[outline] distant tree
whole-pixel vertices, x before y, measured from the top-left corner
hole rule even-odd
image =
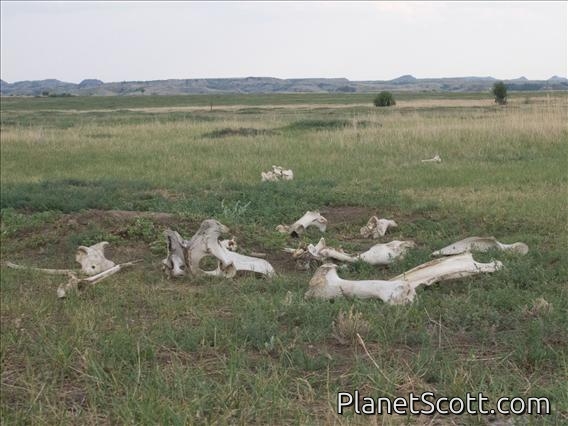
[[[47,96],[49,95],[49,91],[42,91],[42,96]]]
[[[392,94],[393,93],[391,93],[387,91],[383,91],[376,96],[373,102],[375,106],[379,107],[383,107],[392,106],[396,104],[395,100]]]
[[[495,102],[499,104],[500,105],[505,105],[507,102],[507,89],[505,85],[502,81],[498,82],[497,82],[493,85],[492,92],[495,98]]]

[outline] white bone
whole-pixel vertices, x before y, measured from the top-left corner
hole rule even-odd
[[[85,278],[79,279],[73,272],[69,273],[69,279],[67,283],[60,286],[57,290],[57,294],[58,298],[62,298],[66,297],[67,290],[76,289],[81,289],[84,284],[89,284],[93,285],[114,274],[118,272],[126,267],[131,266],[137,263],[141,262],[141,260],[138,260],[116,265],[95,275]]]
[[[110,244],[104,241],[88,247],[82,246],[78,247],[75,257],[76,261],[81,264],[81,270],[87,275],[96,275],[115,266],[115,263],[105,258],[104,252],[104,248]]]
[[[470,237],[449,245],[439,250],[432,253],[432,256],[445,256],[459,254],[466,252],[475,251],[485,252],[494,249],[505,251],[510,251],[524,255],[528,253],[529,249],[527,245],[521,242],[517,242],[512,244],[504,244],[497,241],[495,237]]]
[[[361,260],[372,265],[388,265],[399,259],[404,258],[409,248],[415,247],[415,243],[412,241],[402,241],[395,240],[384,244],[377,244],[373,246],[368,250],[358,256]]]
[[[230,251],[235,252],[237,252],[236,251],[238,247],[236,240],[234,236],[230,239],[221,240],[220,243],[221,246]]]
[[[177,275],[173,272],[175,267],[173,260],[183,259],[183,267],[188,266],[192,274],[197,275],[205,274],[230,278],[235,276],[238,271],[249,271],[271,276],[275,273],[273,267],[265,260],[240,254],[229,250],[230,242],[235,240],[227,240],[222,244],[219,240],[220,235],[229,232],[229,228],[215,220],[209,219],[203,221],[199,229],[193,237],[188,241],[182,239],[177,232],[169,230],[165,232],[168,237],[169,241],[175,241],[174,245],[168,244],[169,256],[163,262],[165,268],[172,277],[181,275],[184,268],[178,266]],[[217,265],[216,269],[209,271],[202,270],[199,265],[201,260],[208,255],[214,256],[217,260]],[[181,251],[183,255],[177,254]]]
[[[294,176],[292,169],[285,169],[280,166],[272,165],[272,171],[261,172],[261,181],[270,181],[289,180],[293,180]]]
[[[346,262],[353,263],[357,261],[357,256],[352,256],[339,250],[327,246],[324,238],[322,237],[316,246],[309,244],[307,247],[308,252],[315,258],[319,260],[333,259]]]
[[[433,162],[440,163],[443,161],[437,153],[433,158],[429,159],[425,159],[420,161],[424,163],[429,163]]]
[[[54,275],[68,275],[71,273],[77,273],[81,270],[59,269],[51,269],[43,268],[29,267],[20,265],[7,261],[6,266],[13,269],[23,270],[27,270],[44,273]]]
[[[287,233],[293,236],[297,236],[303,233],[308,227],[313,226],[317,228],[322,232],[326,231],[328,221],[317,211],[307,211],[301,218],[291,225],[278,225],[275,229],[281,233]]]
[[[418,266],[391,279],[394,282],[401,280],[408,281],[414,288],[423,284],[428,286],[440,281],[450,280],[469,276],[481,273],[485,273],[494,272],[502,268],[503,264],[499,261],[495,261],[487,263],[480,263],[475,261],[471,253],[465,253],[459,255],[437,259],[431,261]]]
[[[172,278],[185,275],[186,271],[185,249],[184,246],[185,242],[178,232],[168,229],[164,231],[164,236],[166,237],[168,256],[162,262],[165,271],[167,271],[169,277]]]
[[[309,283],[309,289],[305,294],[305,298],[314,298],[327,300],[339,297],[378,298],[387,303],[395,305],[408,303],[413,301],[415,294],[414,288],[405,281],[401,280],[396,282],[379,280],[366,280],[358,281],[341,279],[337,274],[337,265],[328,263],[323,265],[318,268]]]
[[[389,227],[398,227],[397,223],[393,220],[385,219],[380,219],[376,216],[372,216],[369,220],[365,226],[360,229],[360,234],[365,238],[371,237],[375,239],[385,235]]]

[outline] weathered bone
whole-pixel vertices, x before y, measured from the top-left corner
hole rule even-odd
[[[185,266],[189,267],[192,274],[197,275],[205,274],[230,278],[234,277],[238,271],[249,271],[271,276],[275,273],[273,267],[265,260],[236,253],[227,248],[237,244],[234,239],[220,242],[219,238],[222,233],[229,233],[229,228],[214,219],[209,219],[202,222],[201,226],[194,236],[188,241],[182,239],[177,232],[169,230],[164,232],[168,240],[168,256],[163,262],[164,267],[171,277],[185,275]],[[202,270],[199,265],[203,258],[210,255],[214,256],[218,261],[216,269],[209,271]]]
[[[115,263],[105,258],[104,251],[105,247],[109,245],[109,242],[104,241],[88,247],[82,246],[78,247],[75,257],[76,261],[81,264],[82,271],[87,275],[96,275],[115,266]]]
[[[371,237],[375,239],[385,235],[389,227],[398,227],[397,223],[393,220],[384,219],[380,219],[376,216],[372,216],[369,220],[365,226],[360,229],[360,234],[365,238]]]
[[[501,243],[494,237],[470,237],[449,245],[439,250],[432,253],[432,256],[445,256],[459,254],[466,252],[475,251],[485,252],[494,249],[518,253],[524,255],[528,253],[529,249],[527,245],[521,242],[517,242],[512,244],[505,244]]]
[[[412,302],[415,296],[415,289],[421,285],[431,285],[437,282],[465,277],[481,273],[493,272],[502,268],[502,263],[498,261],[487,263],[479,263],[474,261],[470,252],[462,255],[438,259],[425,263],[387,281],[379,280],[364,280],[360,281],[344,280],[338,277],[335,264],[326,264],[319,267],[310,281],[308,290],[305,294],[305,298],[331,299],[336,297],[347,296],[362,298],[379,298],[389,304],[402,304]]]
[[[13,269],[22,270],[27,270],[44,273],[54,275],[68,275],[71,273],[77,273],[81,270],[61,269],[56,269],[40,268],[24,266],[20,265],[7,261],[6,266]]]
[[[437,259],[431,261],[418,266],[391,279],[394,282],[401,280],[408,281],[414,288],[423,284],[428,286],[440,281],[450,280],[469,276],[481,273],[485,273],[494,272],[502,268],[503,264],[499,261],[495,261],[487,263],[480,263],[475,261],[471,253],[465,253],[459,255]]]
[[[69,290],[76,289],[81,290],[84,285],[87,284],[93,285],[112,275],[113,275],[126,267],[131,266],[142,261],[143,260],[137,260],[122,264],[116,265],[95,275],[85,278],[78,278],[74,273],[70,272],[68,282],[59,286],[57,290],[57,294],[58,298],[64,298]]]
[[[308,252],[315,258],[319,260],[333,259],[346,262],[353,263],[357,261],[357,256],[352,256],[340,250],[327,246],[324,238],[322,237],[316,246],[309,244],[307,247]]]
[[[433,158],[429,159],[425,159],[420,161],[423,163],[433,163],[433,162],[437,163],[441,163],[443,161],[437,153]]]
[[[397,305],[412,302],[415,296],[415,290],[408,282],[401,280],[396,282],[379,280],[365,280],[359,281],[342,279],[338,276],[336,271],[337,265],[328,263],[318,268],[309,283],[309,289],[305,294],[305,298],[314,298],[327,300],[339,297],[378,298],[389,304]]]
[[[272,165],[272,171],[261,172],[261,181],[270,181],[289,180],[293,180],[294,175],[292,169],[285,169],[280,166]]]
[[[326,231],[328,221],[317,211],[307,211],[301,218],[291,225],[278,225],[275,229],[281,233],[287,233],[292,236],[298,236],[305,232],[305,231],[309,226],[313,226],[317,228],[322,232]]]
[[[377,244],[373,246],[365,252],[360,254],[358,258],[363,261],[372,265],[388,265],[399,259],[404,258],[409,248],[413,248],[417,245],[412,241],[402,241],[395,240],[384,244]]]

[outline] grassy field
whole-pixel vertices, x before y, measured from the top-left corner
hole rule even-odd
[[[495,106],[486,94],[451,95],[397,94],[397,107],[373,108],[371,95],[267,95],[77,98],[1,98],[1,424],[407,424],[568,424],[568,96],[564,94],[512,94],[506,107]],[[505,266],[502,271],[422,288],[412,306],[391,306],[371,300],[304,301],[303,296],[313,272],[298,271],[283,247],[296,247],[300,241],[274,232],[275,225],[296,221],[306,210],[319,209],[329,221],[326,242],[359,253],[378,241],[362,240],[358,232],[372,214],[396,220],[400,226],[380,240],[411,239],[418,244],[405,259],[386,268],[355,263],[339,274],[352,279],[387,279],[430,259],[430,252],[467,236],[493,236],[506,244],[521,240],[531,247],[527,256],[499,253],[476,254],[477,261],[501,260]],[[159,265],[167,252],[161,231],[170,227],[189,239],[206,218],[216,218],[230,228],[242,252],[264,251],[279,275],[270,281],[247,275],[228,280],[206,277],[166,280]],[[357,390],[364,396],[393,397],[430,391],[443,398],[482,392],[493,403],[500,397],[549,397],[553,414],[546,416],[378,416],[336,415],[337,392]],[[57,300],[55,291],[64,278],[5,268],[6,260],[37,267],[74,268],[75,247],[109,240],[109,257],[118,262],[141,258],[144,262],[68,299]],[[260,173],[275,164],[294,169],[294,182],[260,183]],[[338,332],[337,320],[348,312],[354,319]],[[312,230],[299,240],[315,243],[321,235]],[[437,153],[444,159],[440,164],[422,164]],[[368,353],[355,338],[355,332],[362,334]]]

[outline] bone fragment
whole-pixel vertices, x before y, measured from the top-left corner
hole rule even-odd
[[[93,285],[112,275],[129,266],[131,266],[142,261],[143,260],[137,260],[129,262],[123,264],[119,264],[112,267],[95,275],[85,278],[78,278],[75,273],[70,272],[68,282],[59,286],[57,290],[57,297],[62,298],[66,297],[67,291],[73,289],[77,289],[81,290],[85,284]]]
[[[352,256],[340,250],[327,246],[324,238],[322,237],[319,241],[317,245],[308,244],[307,250],[315,259],[322,260],[329,259],[333,259],[346,262],[353,263],[357,261],[357,256]]]
[[[503,264],[499,261],[495,261],[487,263],[480,263],[475,261],[471,253],[466,253],[458,255],[437,259],[431,261],[418,266],[391,279],[391,281],[395,281],[403,280],[408,282],[415,288],[422,284],[428,286],[437,282],[465,277],[482,273],[494,272],[502,268]]]
[[[307,211],[301,218],[291,225],[278,225],[275,229],[281,233],[286,233],[292,236],[298,236],[305,232],[308,227],[313,226],[317,228],[322,232],[326,231],[328,221],[317,211]]]
[[[75,257],[76,261],[81,264],[82,271],[87,275],[96,275],[115,266],[115,263],[105,258],[104,251],[105,247],[109,245],[109,242],[104,241],[88,247],[82,246],[78,247]]]
[[[433,158],[429,159],[426,159],[420,161],[423,163],[440,163],[443,161],[437,153]]]
[[[341,279],[337,274],[337,265],[328,263],[318,268],[309,283],[309,289],[305,294],[305,298],[313,298],[326,300],[341,297],[372,298],[378,298],[389,304],[397,305],[412,302],[415,296],[415,290],[410,284],[403,280],[398,281],[368,280],[357,281]]]
[[[408,250],[415,247],[415,243],[412,241],[404,241],[395,240],[384,244],[377,244],[373,246],[365,252],[360,254],[358,258],[363,261],[372,265],[387,265],[392,263],[397,260],[404,258]]]
[[[175,231],[166,230],[164,234],[168,240],[168,257],[162,262],[170,277],[177,277],[185,274],[186,266],[193,275],[207,275],[222,276],[228,278],[234,277],[238,271],[249,271],[271,276],[275,273],[273,267],[265,260],[236,253],[228,249],[232,244],[219,242],[221,234],[230,232],[228,228],[216,220],[209,219],[203,221],[198,231],[189,241],[185,240]],[[200,261],[207,256],[214,256],[217,260],[217,268],[207,272],[199,267]]]
[[[77,273],[81,270],[61,269],[56,269],[40,268],[24,266],[20,265],[7,261],[6,266],[13,269],[22,270],[27,270],[39,272],[54,275],[67,275],[70,273]]]
[[[289,180],[293,180],[294,176],[292,169],[285,169],[280,166],[273,165],[271,171],[261,172],[261,181],[272,181]]]
[[[374,239],[384,236],[390,227],[398,227],[397,223],[393,220],[385,219],[380,219],[376,216],[372,216],[369,220],[365,226],[360,229],[360,234],[365,238],[371,237]]]
[[[445,256],[459,254],[466,252],[475,251],[485,252],[494,249],[518,253],[523,255],[527,254],[529,249],[527,245],[521,242],[517,242],[512,244],[505,244],[501,243],[494,237],[470,237],[449,245],[439,250],[432,253],[432,256]]]

